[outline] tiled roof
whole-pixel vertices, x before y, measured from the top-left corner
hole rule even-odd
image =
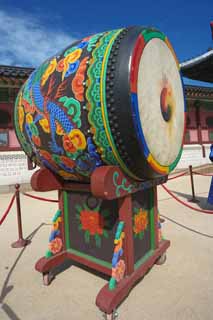
[[[0,65],[0,82],[7,84],[13,84],[18,83],[21,85],[29,76],[34,70],[34,68],[20,67],[10,66]],[[193,97],[200,98],[213,99],[213,88],[197,86],[185,85],[185,94],[187,98],[195,98]]]
[[[209,49],[208,51],[201,55],[184,62],[180,64],[181,71],[183,76],[184,76],[191,79],[196,80],[213,83],[213,49]]]
[[[186,97],[189,98],[202,98],[209,99],[213,101],[213,87],[205,87],[197,86],[185,85],[185,89],[184,87]]]
[[[22,78],[27,78],[34,70],[34,68],[22,67],[10,66],[0,65],[0,77],[5,77]]]

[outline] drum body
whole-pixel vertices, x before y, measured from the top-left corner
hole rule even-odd
[[[102,165],[118,165],[128,175],[134,179],[139,180],[156,177],[167,174],[176,166],[181,154],[184,129],[184,109],[185,105],[181,78],[179,72],[179,65],[171,45],[165,35],[156,30],[139,27],[131,27],[98,34],[76,42],[58,54],[44,62],[38,69],[33,72],[20,91],[18,95],[14,112],[16,133],[21,145],[26,153],[36,164],[46,167],[65,179],[81,181],[88,181],[95,168]]]

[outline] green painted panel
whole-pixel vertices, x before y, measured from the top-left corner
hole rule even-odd
[[[101,260],[86,254],[73,249],[69,249],[68,252],[75,254],[77,256],[82,257],[88,260],[103,266],[111,269],[112,266],[111,263],[109,263],[105,261]]]
[[[70,249],[70,239],[69,224],[69,220],[68,203],[68,198],[67,198],[68,196],[66,191],[63,191],[64,205],[64,218],[65,234],[65,238],[66,248],[67,250]]]
[[[155,229],[154,212],[154,192],[153,188],[151,189],[150,187],[150,220],[151,242],[151,249],[154,250],[155,248]]]
[[[155,250],[151,250],[147,252],[146,255],[144,255],[140,260],[139,259],[135,265],[135,270],[139,268],[145,261],[153,255],[154,251]]]

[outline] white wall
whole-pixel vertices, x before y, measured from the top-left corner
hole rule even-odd
[[[30,179],[32,175],[38,168],[34,170],[29,171],[27,164],[27,158],[24,152],[20,151],[8,151],[4,152],[0,152],[0,186],[6,186],[13,185],[17,183],[21,184],[26,183],[30,183]],[[205,145],[206,156],[204,159],[202,153],[202,149],[200,145],[184,145],[183,152],[181,158],[176,168],[179,169],[188,168],[189,165],[198,166],[212,163],[209,159],[210,145]]]
[[[196,144],[192,145],[184,145],[183,152],[180,160],[176,168],[177,169],[187,168],[189,165],[196,166],[200,166],[206,164],[210,164],[211,162],[209,159],[210,148],[210,144],[206,145],[204,145],[205,149],[205,154],[206,154],[205,158],[203,157],[202,148],[200,145]]]
[[[3,185],[12,185],[17,183],[21,184],[22,183],[29,183],[34,170],[29,171],[28,168],[27,162],[27,158],[24,152],[20,151],[7,151],[3,152],[0,152],[0,186]]]

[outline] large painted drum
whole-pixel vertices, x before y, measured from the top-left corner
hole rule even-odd
[[[171,45],[166,36],[157,30],[138,27],[131,27],[102,33],[88,37],[74,43],[61,52],[47,60],[37,69],[31,75],[18,94],[15,110],[15,125],[18,138],[25,152],[36,164],[46,167],[65,179],[81,181],[88,181],[95,168],[104,165],[118,165],[128,175],[134,179],[141,180],[166,175],[174,169],[181,155],[184,127],[184,99],[182,82],[179,72],[179,65]]]

